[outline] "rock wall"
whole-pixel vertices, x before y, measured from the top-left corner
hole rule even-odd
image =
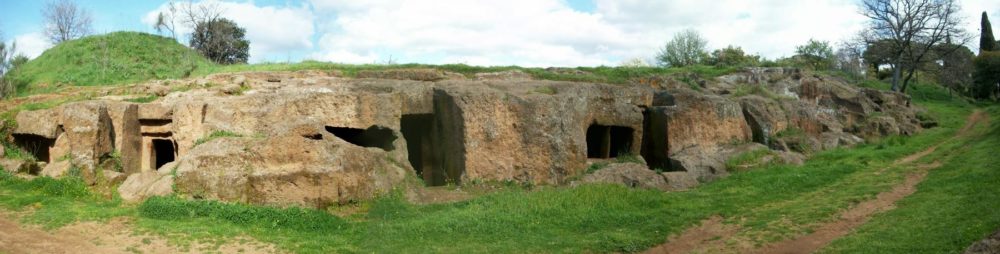
[[[648,168],[668,171],[663,174],[641,174],[662,189],[684,188],[729,174],[724,162],[732,156],[758,149],[775,149],[790,162],[802,161],[797,155],[862,142],[862,138],[914,134],[922,128],[906,95],[855,87],[833,78],[806,74],[793,69],[751,69],[714,79],[683,82],[668,77],[654,86],[643,84],[622,85],[493,78],[468,80],[459,75],[422,69],[414,79],[409,71],[391,75],[371,74],[359,79],[338,78],[335,73],[242,73],[210,76],[194,90],[168,93],[152,103],[131,103],[112,98],[63,105],[53,109],[20,112],[13,138],[21,143],[45,148],[48,172],[64,172],[67,167],[85,168],[87,172],[118,169],[131,175],[121,196],[137,199],[170,192],[162,186],[173,185],[178,193],[191,197],[264,204],[322,206],[366,199],[408,184],[408,176],[435,185],[483,180],[510,180],[540,184],[563,184],[582,173],[592,163],[622,156],[642,156]],[[161,90],[168,81],[136,86],[136,90]],[[634,179],[628,175],[594,179]]]

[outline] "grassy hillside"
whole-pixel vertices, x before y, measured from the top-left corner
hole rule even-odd
[[[40,56],[30,61],[11,76],[18,85],[19,95],[47,92],[66,85],[83,86],[120,84],[155,79],[180,78],[187,77],[196,69],[211,66],[211,62],[194,51],[169,38],[138,32],[116,32],[107,34],[91,36],[62,43],[46,51]]]

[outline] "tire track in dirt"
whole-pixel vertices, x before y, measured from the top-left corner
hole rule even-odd
[[[896,202],[916,192],[916,186],[926,178],[928,171],[941,166],[940,161],[924,165],[916,165],[917,171],[906,176],[903,183],[896,185],[889,191],[878,194],[875,199],[862,202],[841,213],[838,220],[822,224],[812,233],[792,239],[770,244],[754,249],[738,246],[739,250],[728,250],[728,252],[749,253],[812,253],[827,245],[834,240],[849,233],[859,226],[864,224],[875,214],[894,209]],[[713,250],[726,253],[725,243],[740,231],[739,225],[727,225],[722,223],[722,217],[714,216],[696,227],[687,229],[683,233],[670,237],[666,243],[651,248],[643,253],[690,253],[696,251]],[[909,155],[894,162],[891,166],[897,166],[912,163],[936,151],[937,147],[955,138],[968,135],[975,126],[988,121],[988,114],[977,109],[967,118],[966,123],[954,136],[938,143],[922,151]]]

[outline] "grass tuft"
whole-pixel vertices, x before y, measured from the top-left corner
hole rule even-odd
[[[212,133],[195,141],[194,145],[196,146],[210,141],[218,138],[231,137],[243,137],[244,135],[228,131],[213,131]]]

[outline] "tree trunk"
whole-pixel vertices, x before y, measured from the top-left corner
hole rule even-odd
[[[915,71],[915,68],[911,68],[906,72],[908,72],[906,77],[903,82],[903,84],[899,92],[904,93],[905,93],[906,90],[909,84],[909,82],[914,75]]]
[[[901,69],[901,64],[899,60],[897,60],[893,67],[893,75],[891,85],[892,83],[891,90],[894,91],[900,91],[899,82],[899,81],[901,74],[900,67]]]

